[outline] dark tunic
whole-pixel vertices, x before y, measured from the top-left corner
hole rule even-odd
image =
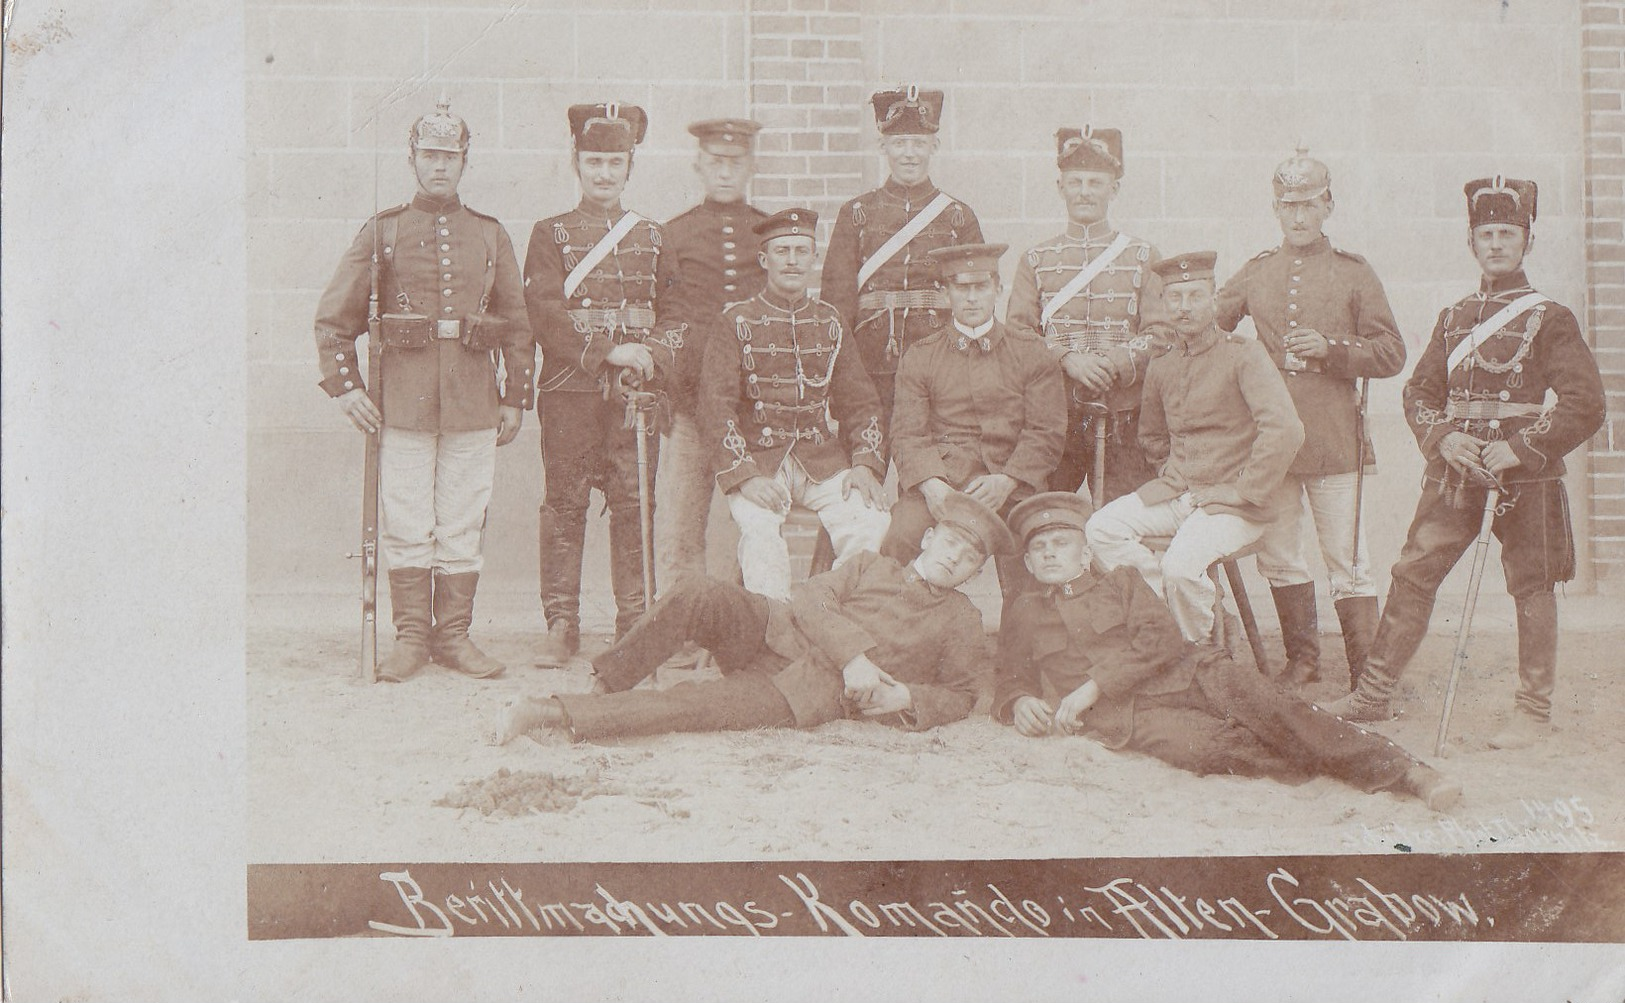
[[[1305,439],[1289,471],[1300,478],[1354,472],[1357,461],[1358,378],[1383,378],[1399,374],[1407,357],[1404,344],[1380,279],[1362,256],[1335,247],[1324,237],[1304,248],[1283,246],[1263,252],[1246,263],[1218,292],[1218,326],[1233,332],[1244,316],[1251,316],[1260,342],[1282,374],[1305,428]],[[1302,359],[1303,368],[1287,368],[1283,340],[1298,328],[1313,329],[1327,338],[1330,348],[1326,359]],[[1375,461],[1368,437],[1364,454],[1367,463]]]
[[[379,255],[379,313],[413,313],[438,320],[466,321],[479,315],[501,341],[497,350],[471,348],[458,339],[438,339],[423,348],[385,347],[381,361],[385,372],[382,408],[386,425],[427,432],[474,431],[498,426],[498,405],[531,408],[534,354],[517,263],[508,233],[496,219],[463,206],[455,197],[443,203],[420,193],[408,204],[384,211],[364,225],[341,260],[318,305],[314,328],[323,388],[333,398],[363,386],[355,342],[367,329],[375,245]],[[500,357],[506,381],[499,387],[496,355]]]

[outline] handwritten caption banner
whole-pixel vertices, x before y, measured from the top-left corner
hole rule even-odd
[[[1488,854],[860,862],[249,864],[248,931],[253,940],[342,937],[561,936],[890,936],[1291,940],[1625,943],[1625,852]]]

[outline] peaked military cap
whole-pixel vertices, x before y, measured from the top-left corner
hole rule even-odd
[[[1529,230],[1537,216],[1537,185],[1533,181],[1507,178],[1498,174],[1491,178],[1482,178],[1468,182],[1463,188],[1467,198],[1470,227],[1491,223],[1508,223]]]
[[[1008,244],[967,244],[940,248],[929,251],[928,255],[936,265],[939,275],[944,282],[965,283],[981,281],[998,276],[998,260],[1008,249]]]
[[[1313,200],[1330,191],[1330,171],[1324,163],[1307,155],[1307,147],[1298,147],[1293,156],[1279,164],[1272,178],[1273,197],[1278,201],[1287,203]]]
[[[1022,547],[1035,535],[1045,530],[1061,527],[1083,531],[1094,510],[1089,499],[1074,492],[1052,491],[1033,495],[1014,506],[1010,512],[1009,526]]]
[[[413,123],[409,136],[410,147],[414,150],[437,150],[453,152],[466,152],[469,144],[470,132],[465,120],[449,112],[449,99],[442,95],[434,112],[423,115]]]
[[[570,106],[567,113],[576,151],[605,152],[630,152],[643,140],[647,130],[647,114],[638,106],[609,102],[598,104],[582,104]]]
[[[1060,170],[1082,170],[1104,172],[1120,178],[1123,174],[1123,161],[1122,136],[1120,130],[1107,128],[1097,129],[1086,124],[1082,129],[1063,127],[1056,131],[1057,163]]]
[[[1015,546],[1015,540],[1006,524],[999,517],[996,512],[962,492],[952,491],[945,498],[942,504],[942,515],[937,524],[952,527],[968,534],[979,544],[984,554],[989,556],[1011,552]]]
[[[1201,251],[1166,257],[1150,268],[1165,284],[1214,278],[1217,252],[1213,251]]]
[[[922,90],[915,84],[902,89],[876,92],[871,98],[879,131],[884,135],[909,134],[934,134],[939,131],[945,95],[941,90]]]
[[[779,237],[790,236],[804,236],[815,239],[818,214],[807,208],[792,208],[783,210],[758,223],[752,228],[762,244]]]
[[[755,136],[762,127],[760,123],[748,119],[734,118],[721,118],[694,122],[688,126],[688,131],[699,140],[699,145],[707,152],[719,155],[743,155],[753,152]]]

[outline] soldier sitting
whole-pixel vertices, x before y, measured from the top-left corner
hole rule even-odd
[[[901,491],[882,550],[900,561],[911,560],[946,496],[959,489],[1003,515],[1018,501],[1042,489],[1061,454],[1067,414],[1062,374],[1036,333],[1004,326],[993,313],[1000,286],[997,261],[1008,246],[976,244],[934,250],[953,313],[953,326],[925,338],[900,362],[892,441]],[[1029,580],[1015,556],[996,560],[1006,608]]]
[[[684,579],[653,606],[624,638],[594,659],[594,693],[522,699],[505,708],[495,738],[501,744],[537,728],[557,729],[578,740],[685,731],[743,730],[764,727],[811,727],[845,717],[865,718],[916,731],[965,718],[986,682],[987,646],[979,611],[957,588],[976,574],[990,554],[1007,552],[1014,542],[997,514],[966,496],[954,493],[943,500],[941,520],[925,534],[922,552],[907,566],[879,554],[863,553],[837,569],[798,583],[788,601],[766,598],[739,587],[703,577]],[[667,690],[631,689],[690,640],[713,652],[724,674],[720,679],[680,684]]]
[[[814,510],[831,537],[837,568],[861,550],[877,551],[889,523],[880,479],[885,471],[884,432],[874,387],[848,342],[840,317],[830,305],[805,293],[814,260],[817,214],[805,209],[787,209],[754,226],[768,285],[750,299],[729,305],[721,315],[721,329],[708,339],[699,389],[702,426],[717,452],[716,481],[739,528],[738,558],[745,588],[773,598],[786,599],[791,585],[789,552],[780,532],[793,502]],[[829,423],[839,421],[840,438]]]
[[[1170,612],[1131,567],[1098,574],[1089,569],[1089,551],[1084,529],[1092,508],[1086,499],[1068,491],[1031,496],[1011,512],[1011,527],[1025,549],[1025,564],[1045,589],[1020,596],[1000,632],[994,716],[1029,738],[1055,732],[1084,734],[1110,748],[1137,750],[1199,775],[1219,773],[1301,782],[1319,774],[1334,777],[1368,792],[1383,790],[1418,797],[1434,810],[1447,810],[1461,797],[1461,785],[1426,766],[1383,737],[1369,733],[1291,695],[1253,671],[1239,666],[1221,648],[1184,641]],[[1060,699],[1054,706],[1041,695],[1047,689]]]

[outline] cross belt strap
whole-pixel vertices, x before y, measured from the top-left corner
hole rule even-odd
[[[940,191],[935,198],[917,215],[896,232],[861,265],[857,278],[857,285],[860,291],[868,280],[953,203],[953,198]]]
[[[1517,316],[1536,306],[1549,301],[1549,297],[1537,292],[1531,292],[1518,298],[1478,325],[1451,352],[1447,361],[1447,375],[1452,372],[1474,351],[1485,341],[1512,321]]]
[[[578,263],[564,279],[563,290],[566,298],[571,297],[594,268],[608,255],[642,218],[636,213],[628,211],[621,218]]]
[[[1087,264],[1048,301],[1041,314],[1041,325],[1047,325],[1058,311],[1079,294],[1115,260],[1130,245],[1130,237],[1125,233],[1119,232],[1116,237],[1100,254]]]

